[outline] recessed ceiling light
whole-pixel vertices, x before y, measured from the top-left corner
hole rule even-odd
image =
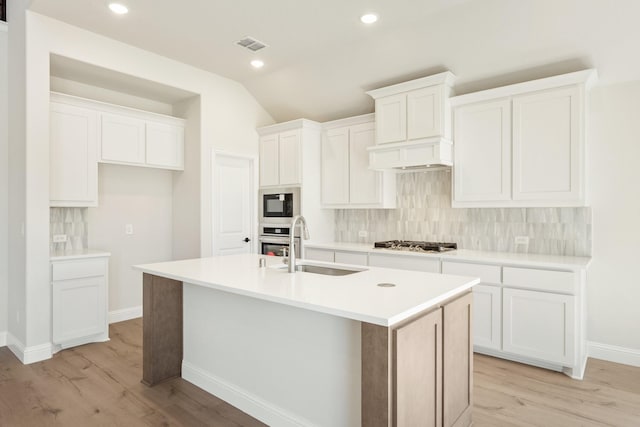
[[[264,66],[264,62],[262,60],[254,59],[256,60],[252,60],[250,64],[255,68],[261,68]]]
[[[128,8],[125,6],[121,4],[117,3],[110,3],[108,7],[113,13],[120,14],[124,14],[128,13]]]
[[[360,19],[362,23],[368,24],[372,24],[376,22],[378,20],[378,16],[374,14],[369,13],[369,14],[362,15]]]

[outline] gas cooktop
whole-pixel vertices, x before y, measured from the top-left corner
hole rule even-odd
[[[433,242],[415,241],[391,240],[390,241],[374,242],[374,248],[381,248],[399,250],[403,250],[419,252],[442,252],[456,250],[458,245],[455,243]]]

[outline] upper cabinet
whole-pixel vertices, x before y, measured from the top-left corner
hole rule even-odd
[[[586,93],[597,77],[594,69],[474,93],[451,98],[454,111],[454,170],[453,207],[489,207],[582,206],[586,205],[585,174],[585,115]]]
[[[50,206],[93,207],[98,206],[98,199],[97,132],[98,115],[96,111],[64,103],[64,98],[52,98],[50,108]]]
[[[369,157],[367,149],[375,145],[375,137],[374,118],[372,114],[360,116],[323,123],[321,166],[321,184],[322,206],[328,208],[394,208],[396,204],[396,187],[395,174],[391,172],[380,172],[369,169]]]
[[[100,117],[100,162],[141,166],[177,170],[184,170],[184,120],[173,117],[141,112],[122,108],[119,112],[101,112]]]
[[[98,163],[112,163],[177,170],[184,170],[184,119],[141,111],[68,95],[51,92],[50,97],[50,206],[93,207],[98,205]]]
[[[451,131],[449,98],[455,77],[450,71],[410,81],[366,92],[375,99],[376,146],[369,148],[371,168],[380,170],[425,167],[433,165],[451,165]]]
[[[279,186],[294,186],[301,185],[303,181],[303,159],[314,155],[315,151],[319,149],[320,124],[306,119],[301,119],[256,129],[260,136],[259,147],[260,187]],[[310,158],[305,164],[305,168],[312,172],[313,166],[309,162]],[[315,161],[319,161],[316,156]]]

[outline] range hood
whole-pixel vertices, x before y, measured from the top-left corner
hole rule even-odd
[[[435,137],[406,142],[381,144],[369,147],[367,149],[369,153],[369,168],[376,170],[424,170],[429,168],[442,167],[451,167],[453,163],[452,160],[452,142],[446,138],[440,137]]]

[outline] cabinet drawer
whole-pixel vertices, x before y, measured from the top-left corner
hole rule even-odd
[[[106,263],[104,258],[96,258],[94,259],[89,259],[73,261],[59,262],[52,263],[52,281],[56,281],[74,279],[89,277],[102,276],[106,274]]]
[[[451,274],[464,276],[479,277],[483,283],[493,283],[497,284],[501,283],[501,267],[499,266],[457,262],[443,261],[442,264],[442,274]]]
[[[440,263],[439,259],[434,259],[425,257],[408,255],[406,256],[401,256],[382,254],[377,254],[373,253],[369,255],[369,266],[417,271],[440,273]]]
[[[351,252],[335,251],[335,262],[338,263],[351,264],[356,265],[360,265],[364,266],[368,265],[367,253],[357,252]]]
[[[304,248],[304,258],[310,260],[322,261],[329,262],[334,262],[334,250],[329,250],[313,248]]]
[[[525,288],[543,291],[557,292],[569,294],[576,294],[577,280],[575,273],[545,270],[507,267],[503,267],[503,285],[518,288]]]

